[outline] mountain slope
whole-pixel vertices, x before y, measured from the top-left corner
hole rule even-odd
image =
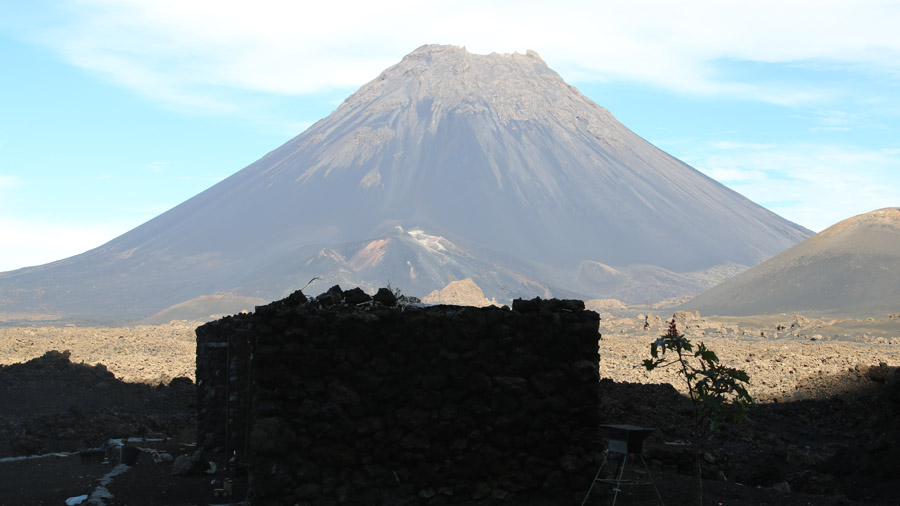
[[[885,208],[844,220],[780,254],[724,282],[685,304],[684,308],[700,310],[702,314],[731,315],[750,315],[780,312],[813,311],[836,313],[872,313],[897,312],[900,308],[900,208]]]
[[[461,277],[449,270],[432,276],[436,284],[412,277],[405,262],[419,268],[434,252],[422,246],[397,250],[391,282],[420,297],[454,280],[472,276],[490,297],[501,299],[547,293],[600,297],[607,295],[609,282],[578,274],[583,263],[606,265],[629,278],[628,269],[645,266],[663,273],[641,284],[649,289],[626,290],[634,303],[700,290],[682,285],[678,273],[752,265],[804,239],[810,232],[758,206],[646,142],[561,79],[536,54],[474,55],[454,46],[423,46],[358,90],[334,112],[265,157],[195,197],[93,251],[51,264],[0,275],[0,297],[7,308],[49,309],[121,317],[143,317],[197,296],[220,293],[277,299],[316,275],[328,281],[352,278],[383,287],[384,268],[351,276],[338,265],[306,264],[322,250],[387,239],[398,230],[418,230],[451,243],[482,267]]]

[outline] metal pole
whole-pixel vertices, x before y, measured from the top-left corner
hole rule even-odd
[[[225,381],[226,379],[225,394],[225,467],[226,475],[229,468],[230,429],[229,425],[230,415],[230,362],[230,335],[226,342]]]
[[[660,502],[660,506],[664,506],[664,502],[654,480],[653,481],[652,475],[646,462],[641,454],[640,457],[645,469],[650,480],[650,482],[653,487]]]
[[[581,505],[581,506],[585,505],[591,493],[594,486],[598,480],[601,472],[605,465],[609,452],[608,450],[604,450],[604,455],[603,460],[588,491]]]
[[[612,503],[612,506],[615,506],[617,499],[618,493],[621,491],[620,486],[625,467],[627,460],[627,453],[623,453],[622,462],[617,479],[616,486],[614,490],[615,492]]]

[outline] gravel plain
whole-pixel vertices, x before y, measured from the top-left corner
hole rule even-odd
[[[782,315],[740,318],[706,318],[692,312],[679,312],[675,315],[678,328],[695,342],[702,341],[717,354],[723,363],[745,370],[751,377],[750,392],[760,402],[821,398],[848,391],[867,383],[884,381],[888,373],[900,366],[900,319],[895,314],[879,319],[863,319]],[[5,365],[27,361],[51,350],[70,350],[72,362],[93,365],[101,363],[123,381],[157,384],[182,376],[195,379],[195,329],[199,322],[174,321],[165,325],[144,325],[129,327],[88,327],[66,326],[0,327],[0,363]],[[666,369],[647,373],[640,364],[649,354],[649,344],[666,331],[670,316],[646,313],[626,317],[601,312],[599,349],[601,376],[621,382],[646,383],[669,383],[683,392],[683,387],[674,370]]]
[[[787,316],[783,315],[739,319],[704,318],[694,313],[676,313],[676,325],[694,342],[703,341],[727,364],[747,370],[751,379],[750,390],[759,404],[746,424],[724,425],[710,445],[705,469],[721,479],[705,483],[712,504],[802,506],[810,504],[893,504],[898,481],[889,469],[896,461],[896,395],[900,372],[900,317],[873,319]],[[156,385],[180,376],[195,378],[195,322],[177,321],[164,325],[121,327],[51,326],[47,321],[30,326],[0,326],[0,364],[7,365],[42,357],[23,366],[0,367],[3,399],[0,405],[21,407],[0,419],[0,456],[72,451],[110,438],[138,434],[193,441],[193,384],[180,379],[165,387],[128,384],[111,379],[105,368],[124,381]],[[640,364],[649,354],[649,344],[667,329],[665,316],[649,313],[630,315],[602,313],[599,344],[602,399],[606,423],[630,423],[659,428],[645,448],[652,465],[660,477],[667,504],[692,504],[693,482],[683,478],[694,468],[688,454],[671,449],[666,441],[685,440],[690,422],[689,403],[664,383],[684,391],[673,370],[646,372]],[[213,489],[170,476],[170,465],[160,464],[156,475],[135,472],[114,491],[117,498],[148,497],[165,488],[165,504],[199,504]],[[80,493],[80,484],[38,495],[26,489],[0,487],[0,504],[46,504]],[[61,480],[57,470],[36,471],[17,461],[0,470],[12,477],[11,485]],[[85,474],[83,466],[75,468],[73,479]],[[69,354],[45,354],[49,350],[69,350]]]
[[[890,373],[900,365],[900,318],[868,319],[823,317],[811,318],[798,315],[779,315],[739,318],[701,317],[697,312],[676,312],[674,316],[679,330],[695,343],[702,341],[715,352],[723,364],[745,370],[751,379],[748,391],[759,402],[778,402],[814,398],[825,398],[836,394],[849,392],[873,382],[885,382]],[[650,343],[667,331],[669,321],[657,315],[643,314],[632,317],[618,317],[606,313],[601,320],[600,361],[601,377],[636,383],[670,383],[681,392],[685,390],[674,369],[657,370],[649,373],[640,365],[642,360],[650,357]]]
[[[74,363],[84,363],[88,365],[103,364],[122,381],[152,384],[166,383],[177,377],[195,378],[196,337],[193,331],[199,323],[193,322],[176,321],[166,325],[145,325],[130,327],[88,327],[68,326],[0,327],[0,364],[5,365],[24,362],[41,356],[48,351],[71,351],[70,359]]]

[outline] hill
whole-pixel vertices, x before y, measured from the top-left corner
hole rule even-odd
[[[900,311],[900,208],[886,208],[853,217],[840,222],[786,251],[724,282],[685,304],[683,308],[698,310],[703,314],[736,316],[788,312],[817,312],[855,314],[877,314],[882,316]]]

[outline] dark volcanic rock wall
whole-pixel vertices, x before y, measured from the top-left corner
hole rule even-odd
[[[598,316],[579,301],[516,301],[512,309],[447,306],[387,306],[370,300],[356,306],[360,292],[333,290],[310,302],[298,292],[283,301],[260,307],[253,314],[230,317],[198,327],[198,381],[200,400],[200,441],[207,446],[224,446],[223,412],[230,410],[228,446],[249,466],[253,504],[440,504],[471,499],[552,496],[564,504],[576,501],[572,492],[588,488],[596,468],[595,455],[599,448]]]

